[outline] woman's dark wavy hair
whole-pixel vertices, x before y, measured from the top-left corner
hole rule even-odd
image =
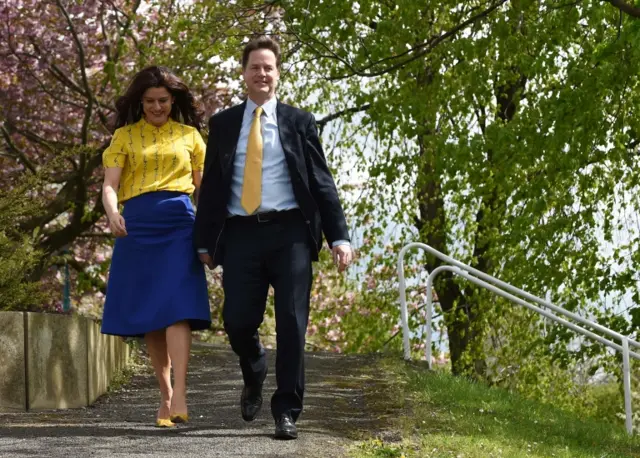
[[[170,115],[173,120],[192,126],[200,130],[202,122],[203,111],[200,105],[184,82],[166,67],[158,66],[149,66],[136,74],[124,95],[118,98],[116,102],[117,115],[115,128],[118,128],[139,121],[143,115],[142,104],[142,97],[146,90],[150,88],[165,87],[175,99]]]

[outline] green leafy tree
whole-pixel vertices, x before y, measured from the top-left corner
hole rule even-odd
[[[34,240],[38,234],[26,234],[17,229],[18,222],[33,215],[38,209],[38,202],[33,200],[33,196],[29,195],[33,188],[35,180],[30,178],[20,183],[13,189],[0,195],[0,311],[17,311],[28,310],[40,306],[43,296],[37,283],[30,278],[39,263],[41,254],[35,247]]]
[[[298,50],[296,68],[304,69],[305,78],[290,83],[298,99],[307,101],[316,112],[341,114],[327,131],[343,155],[332,155],[334,165],[363,176],[364,184],[352,207],[366,239],[376,240],[364,253],[371,255],[396,226],[396,241],[422,241],[479,269],[596,319],[624,333],[636,333],[633,324],[617,315],[629,294],[637,304],[639,234],[628,215],[638,213],[637,136],[638,22],[623,2],[604,2],[474,1],[406,1],[379,1],[312,3],[301,1],[281,2],[291,47]],[[443,276],[436,286],[440,308],[443,313],[454,372],[490,376],[519,361],[534,361],[541,352],[567,367],[569,360],[586,361],[603,355],[600,347],[584,343],[579,351],[566,351],[574,334],[541,321],[455,280]],[[382,260],[371,257],[370,271],[380,262],[393,267],[396,252]],[[428,257],[421,260],[429,272],[439,265],[439,261]]]

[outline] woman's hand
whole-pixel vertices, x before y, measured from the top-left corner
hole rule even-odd
[[[125,237],[127,234],[124,218],[120,214],[118,210],[118,201],[117,192],[119,185],[121,174],[123,169],[119,167],[106,167],[103,185],[102,201],[108,219],[111,232],[115,237]]]
[[[125,221],[122,215],[116,213],[109,216],[109,223],[112,234],[116,237],[124,237],[128,235],[126,229]]]

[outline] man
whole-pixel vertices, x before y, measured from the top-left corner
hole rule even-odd
[[[211,117],[204,173],[194,231],[194,239],[201,261],[211,268],[222,264],[225,299],[223,314],[224,325],[233,350],[239,357],[244,383],[241,399],[241,413],[246,421],[254,421],[262,405],[262,386],[267,373],[265,352],[259,340],[258,329],[263,319],[269,284],[274,287],[277,342],[276,365],[277,388],[271,400],[271,410],[276,424],[275,437],[281,439],[297,439],[296,421],[302,410],[304,387],[304,351],[312,277],[312,261],[317,260],[324,233],[333,251],[334,260],[342,272],[353,259],[347,226],[334,181],[328,168],[319,139],[313,115],[277,101],[275,94],[281,65],[279,44],[269,37],[259,37],[246,45],[242,59],[243,78],[249,95],[246,101]]]

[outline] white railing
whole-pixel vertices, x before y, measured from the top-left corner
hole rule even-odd
[[[406,298],[406,285],[404,273],[404,258],[408,250],[415,248],[421,249],[435,256],[447,264],[436,268],[428,274],[426,294],[427,298],[425,332],[425,354],[428,366],[431,369],[431,354],[433,303],[432,287],[434,279],[441,272],[448,271],[524,307],[536,312],[581,334],[623,353],[623,378],[626,421],[626,429],[629,434],[633,433],[632,418],[630,357],[640,360],[640,354],[635,351],[631,351],[629,347],[640,348],[640,343],[596,323],[564,309],[460,262],[446,255],[423,243],[410,243],[401,249],[398,260],[398,267],[401,313],[403,332],[403,347],[405,360],[411,359],[410,336]],[[564,316],[620,342],[619,344],[571,322],[557,314]],[[530,303],[531,301],[544,307],[544,309]]]

